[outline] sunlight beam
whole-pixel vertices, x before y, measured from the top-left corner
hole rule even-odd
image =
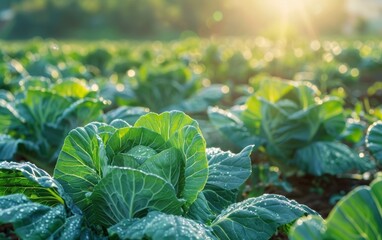
[[[270,9],[280,13],[280,38],[282,39],[286,37],[288,28],[293,27],[296,22],[301,22],[302,27],[304,28],[308,35],[312,38],[316,38],[316,32],[313,24],[310,17],[307,12],[307,0],[271,0],[270,5]]]

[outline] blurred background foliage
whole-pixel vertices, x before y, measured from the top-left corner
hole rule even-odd
[[[243,36],[264,35],[270,37],[278,37],[282,28],[282,34],[289,36],[301,35],[316,38],[324,34],[335,34],[341,32],[349,19],[346,9],[347,0],[309,0],[299,1],[271,0],[267,1],[259,0],[184,0],[180,1],[170,0],[76,0],[0,0],[0,37],[4,39],[25,39],[38,36],[45,38],[70,38],[95,39],[104,38],[115,39],[127,37],[131,38],[158,39],[163,40],[189,36],[209,37],[214,36]],[[364,25],[360,24],[360,29]]]

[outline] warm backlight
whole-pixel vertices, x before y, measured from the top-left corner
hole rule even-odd
[[[308,5],[309,1],[305,0],[268,0],[267,5],[268,11],[273,11],[275,17],[279,17],[280,21],[280,31],[282,35],[288,28],[293,27],[294,24],[298,23],[303,25],[306,30],[311,36],[315,36],[315,32],[312,24],[311,19],[307,10],[309,7]]]

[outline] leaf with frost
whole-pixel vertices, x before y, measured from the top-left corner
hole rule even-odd
[[[316,214],[313,210],[292,200],[292,201],[282,196],[269,194],[266,194],[256,198],[251,198],[231,205],[219,215],[216,218],[211,225],[215,235],[222,239],[240,240],[241,239],[252,239],[267,240],[275,233],[278,227],[290,223],[307,214]]]
[[[327,227],[326,236],[336,239],[382,239],[382,180],[381,178],[374,181],[368,186],[361,186],[355,189],[338,202],[327,218]]]
[[[207,149],[209,173],[208,177],[207,184],[212,185],[228,190],[238,189],[243,183],[247,180],[251,173],[251,162],[250,155],[253,149],[253,145],[245,147],[239,154],[234,154],[230,152],[225,152],[218,149]]]
[[[324,220],[320,217],[318,216],[313,216],[309,215],[311,216],[304,217],[296,221],[290,230],[288,236],[290,240],[324,240],[324,233],[326,230],[326,224]]]
[[[228,111],[225,111],[216,107],[208,109],[208,115],[211,122],[214,126],[217,129],[229,140],[234,144],[242,148],[246,147],[246,146],[255,144],[256,148],[263,144],[264,140],[257,136],[251,134],[250,131],[238,117]]]
[[[297,150],[295,155],[294,164],[298,165],[300,169],[311,174],[318,176],[325,174],[333,174],[333,175],[352,170],[357,169],[365,171],[365,170],[372,169],[373,165],[367,158],[361,158],[351,149],[346,145],[339,142],[317,141]]]
[[[117,236],[121,239],[141,239],[148,238],[154,240],[160,240],[165,239],[169,240],[173,239],[208,240],[216,239],[211,232],[210,228],[206,226],[189,219],[179,216],[170,215],[159,212],[150,212],[147,216],[141,219],[126,219],[113,226],[108,229],[110,236]]]
[[[108,159],[106,155],[104,144],[100,136],[97,134],[99,130],[97,124],[91,124],[72,130],[66,138],[54,171],[54,178],[62,185],[66,192],[73,200],[76,205],[83,211],[87,212],[91,203],[87,196],[92,192],[96,184],[100,181],[102,176],[106,169]]]
[[[28,163],[4,162],[0,162],[0,196],[21,193],[25,195],[33,201],[50,206],[55,206],[60,204],[64,204],[64,199],[69,205],[71,201],[66,195],[61,185],[46,172],[38,168],[34,164]]]
[[[66,211],[63,205],[58,205],[54,207],[51,207],[30,201],[27,197],[21,194],[12,194],[14,195],[0,196],[0,224],[11,224],[15,234],[22,239],[77,239],[80,237],[82,229],[82,216],[77,215],[67,218]]]

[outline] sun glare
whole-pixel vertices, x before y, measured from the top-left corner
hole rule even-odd
[[[310,18],[306,10],[307,0],[269,0],[270,7],[269,11],[270,10],[280,14],[280,31],[282,36],[285,36],[286,32],[288,28],[293,27],[294,22],[298,22],[302,23],[304,27],[310,36],[315,37],[315,31]]]
[[[279,3],[277,4],[285,10],[285,11],[292,12],[296,10],[301,7],[304,3],[304,1],[302,0],[274,0]]]
[[[292,13],[296,11],[304,5],[304,0],[270,0],[269,2],[271,9],[278,11],[289,13]]]

